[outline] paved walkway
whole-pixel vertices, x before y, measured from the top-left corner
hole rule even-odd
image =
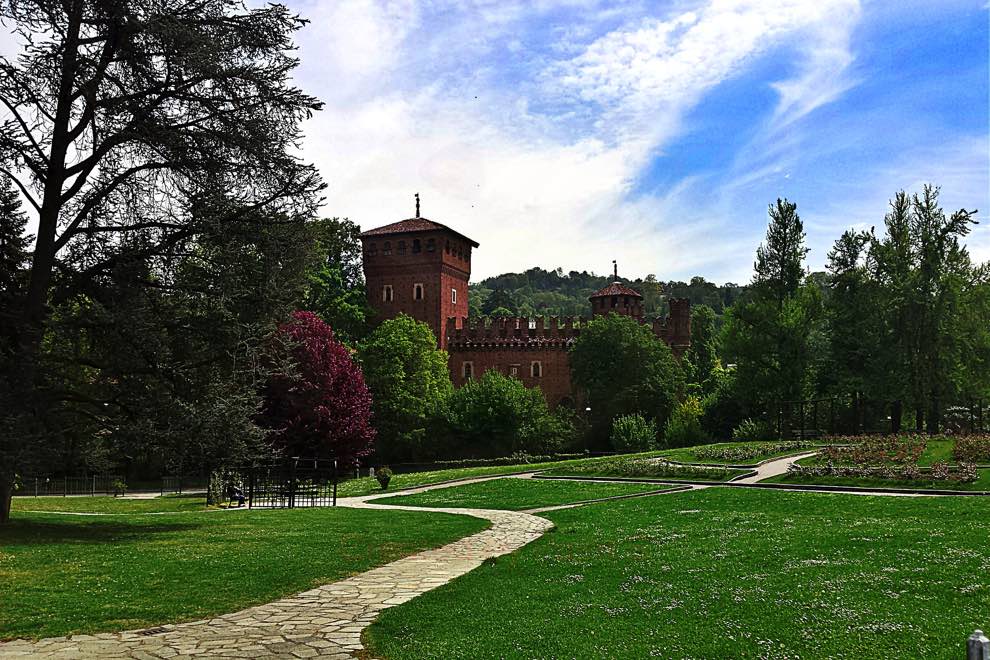
[[[0,644],[0,658],[38,657],[43,658],[178,658],[207,657],[268,658],[301,658],[314,657],[349,658],[362,649],[360,635],[382,610],[407,601],[479,566],[485,559],[509,553],[533,541],[553,526],[549,520],[525,513],[495,510],[387,506],[372,502],[381,495],[340,499],[338,505],[357,508],[413,510],[465,514],[491,521],[489,529],[439,548],[401,559],[350,578],[268,604],[202,621],[162,626],[142,631],[50,638],[35,642],[21,640]],[[479,479],[435,486],[443,487],[487,480]],[[407,494],[433,489],[426,487],[401,492]]]
[[[756,474],[749,476],[732,480],[732,483],[739,483],[743,484],[752,483],[756,483],[786,473],[791,465],[798,461],[815,455],[819,451],[812,451],[804,453],[785,457],[765,462],[756,467]]]

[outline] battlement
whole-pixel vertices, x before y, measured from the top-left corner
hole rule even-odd
[[[505,317],[487,318],[447,317],[444,333],[445,345],[450,352],[481,348],[522,348],[545,349],[552,348],[569,349],[591,319],[571,316],[561,317],[552,316],[547,319],[543,317]],[[652,320],[640,319],[640,323],[650,323],[653,334],[666,343],[679,355],[690,346],[690,302],[685,299],[674,299],[669,302],[670,314],[666,317]]]

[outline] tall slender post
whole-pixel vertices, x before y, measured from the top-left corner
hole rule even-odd
[[[296,458],[292,458],[290,465],[290,478],[289,501],[289,507],[290,509],[295,507],[296,481]]]
[[[248,509],[252,508],[252,505],[254,497],[255,475],[255,469],[252,465],[249,470],[249,482],[248,505]]]
[[[337,464],[337,460],[333,458],[333,473],[332,477],[333,483],[333,495],[332,506],[336,507],[337,503],[337,485],[338,479]]]

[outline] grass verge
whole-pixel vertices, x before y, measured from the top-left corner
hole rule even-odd
[[[377,503],[396,505],[521,510],[540,507],[566,504],[596,499],[656,491],[663,489],[655,484],[619,483],[505,478],[459,486],[444,488],[413,495],[400,496],[376,500]]]
[[[543,514],[558,527],[534,543],[405,604],[386,610],[364,635],[374,657],[403,658],[662,657],[755,657],[956,658],[965,653],[965,637],[975,629],[990,626],[990,589],[985,578],[990,562],[985,535],[988,502],[975,498],[914,499],[734,489],[708,489],[664,497],[631,499]]]
[[[422,550],[439,546],[486,528],[487,522],[463,516],[401,511],[387,512],[352,509],[298,509],[289,511],[218,512],[180,515],[79,517],[15,512],[10,524],[0,528],[0,639],[50,636],[123,630],[207,617],[274,600],[352,575]]]
[[[724,482],[738,475],[746,474],[747,470],[672,464],[648,458],[623,456],[601,459],[596,459],[576,464],[552,468],[543,473],[549,476],[578,476],[628,478],[644,478],[674,480]]]
[[[978,469],[979,478],[975,481],[966,483],[949,480],[919,480],[915,481],[872,478],[825,476],[810,476],[786,474],[764,480],[768,483],[864,487],[900,489],[907,489],[911,490],[924,489],[971,491],[990,491],[990,469]]]
[[[80,496],[60,497],[56,496],[38,497],[14,497],[12,501],[13,512],[24,511],[67,512],[117,514],[127,514],[206,511],[205,494],[183,494],[181,495],[169,495],[148,499],[138,499],[116,498],[108,496]]]

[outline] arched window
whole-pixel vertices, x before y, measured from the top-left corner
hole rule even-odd
[[[436,248],[436,244],[435,239],[431,238],[427,240],[426,248],[427,252],[434,252]]]
[[[382,302],[392,302],[394,298],[393,293],[393,289],[392,285],[383,285],[382,290]]]
[[[383,255],[387,256],[391,255],[391,245],[390,241],[386,241],[383,246]]]
[[[618,306],[618,296],[612,296],[611,301],[611,305],[613,308]]]
[[[542,378],[542,365],[540,361],[532,361],[531,364],[531,374],[530,374],[532,378]]]
[[[404,240],[400,240],[399,242],[398,240],[398,247],[397,251],[399,255],[404,255],[406,252],[406,244]]]
[[[377,254],[377,247],[376,243],[372,242],[373,243],[370,243],[368,251],[369,255],[374,256]]]
[[[420,239],[414,239],[412,242],[412,253],[420,253],[421,251],[421,243]]]
[[[418,301],[423,300],[424,296],[424,287],[422,283],[414,284],[413,298]]]
[[[462,362],[462,376],[465,380],[473,378],[474,374],[473,366],[473,362],[469,361]]]

